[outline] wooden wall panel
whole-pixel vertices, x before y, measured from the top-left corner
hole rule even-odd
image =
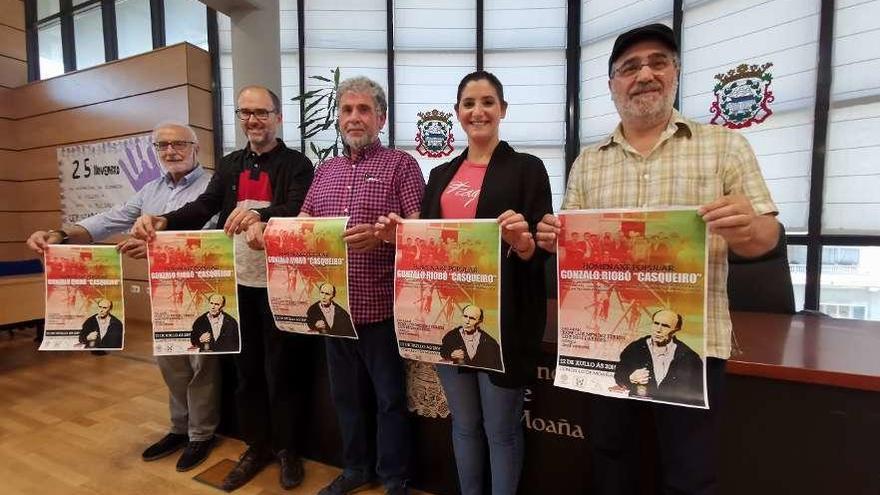
[[[126,321],[135,320],[150,322],[151,320],[149,292],[149,287],[146,282],[125,280],[123,284],[124,292],[125,311]]]
[[[6,213],[0,212],[0,226],[4,227],[0,232],[0,241],[25,241],[33,231],[43,229],[43,230],[60,228],[60,216],[59,212],[53,212],[22,212]]]
[[[42,318],[45,313],[45,296],[44,281],[42,273],[37,275],[0,277],[0,301],[4,301],[3,309],[0,313],[0,325]]]
[[[0,87],[0,118],[13,118],[12,105],[13,90],[9,88]]]
[[[27,67],[25,62],[11,58],[0,56],[0,86],[7,88],[11,88],[23,85],[27,83]]]
[[[0,56],[4,56],[23,61],[27,60],[25,45],[25,33],[23,30],[0,24]]]
[[[0,262],[7,261],[19,261],[39,258],[39,256],[28,248],[24,242],[16,242],[12,243],[0,242]]]
[[[191,86],[187,86],[187,100],[189,108],[189,124],[209,131],[213,129],[213,105],[212,96],[210,92]]]
[[[148,269],[146,260],[136,260],[127,256],[123,256],[123,275],[126,280],[148,281]]]
[[[25,211],[61,211],[59,179],[54,179],[20,182],[0,181],[0,211],[8,212]]]
[[[15,150],[17,145],[16,132],[17,130],[16,121],[4,118],[0,118],[0,150]]]
[[[136,56],[104,64],[54,78],[30,84],[16,90],[16,97],[12,105],[13,114],[18,118],[30,116],[104,102],[187,84],[188,75],[186,47],[183,43]]]
[[[187,104],[188,86],[182,86],[147,94],[22,119],[17,121],[18,149],[22,150],[73,143],[98,140],[118,136],[148,132],[152,129],[152,123],[168,119],[187,122],[189,115]],[[205,122],[193,122],[197,125],[201,125]]]
[[[188,83],[208,91],[212,91],[212,76],[210,56],[208,52],[189,43],[185,44],[186,52],[187,65]]]
[[[20,0],[0,0],[0,23],[23,31],[25,28],[25,22],[24,3]]]

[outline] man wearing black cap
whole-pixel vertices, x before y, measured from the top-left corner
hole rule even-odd
[[[640,476],[637,433],[640,409],[648,407],[657,425],[664,493],[711,494],[718,490],[716,451],[716,420],[726,360],[730,355],[731,328],[726,289],[727,249],[746,257],[758,257],[774,248],[778,238],[777,211],[761,174],[754,154],[744,137],[719,126],[703,125],[682,117],[673,107],[678,86],[679,64],[678,47],[671,28],[658,23],[631,30],[617,37],[609,61],[609,89],[622,121],[610,136],[584,149],[572,166],[562,209],[653,208],[677,205],[694,205],[709,228],[706,328],[706,371],[710,410],[655,404],[595,396],[591,408],[590,430],[593,464],[593,493],[622,495],[639,492]],[[538,246],[554,252],[561,223],[549,214],[538,224]]]

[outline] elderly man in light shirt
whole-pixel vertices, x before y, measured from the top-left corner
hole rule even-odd
[[[165,122],[156,126],[152,133],[152,141],[164,171],[159,177],[147,183],[126,202],[60,230],[37,231],[30,236],[26,244],[40,255],[51,244],[89,244],[129,230],[141,214],[160,214],[176,209],[198,197],[206,188],[211,177],[199,164],[197,159],[199,148],[198,139],[193,129],[183,123]],[[178,471],[187,471],[207,459],[213,445],[214,432],[219,422],[219,402],[220,380],[219,364],[216,357],[193,355],[189,356],[157,356],[156,360],[169,391],[171,422],[170,432],[143,452],[143,460],[150,461],[169,456],[184,447],[176,466]],[[128,237],[116,246],[120,251],[133,257],[142,258],[146,256],[147,247],[145,242]]]

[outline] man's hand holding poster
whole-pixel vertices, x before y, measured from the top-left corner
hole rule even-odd
[[[707,254],[707,236],[705,224],[694,209],[664,209],[660,210],[638,210],[566,211],[559,214],[562,225],[558,243],[557,263],[559,316],[558,359],[555,382],[557,386],[613,397],[623,397],[706,408],[705,377],[705,322]]]
[[[233,241],[220,230],[157,232],[155,240],[149,244],[148,256],[154,344],[154,355],[174,355],[198,353],[239,353],[241,348]]]
[[[503,371],[504,367],[500,339],[500,236],[497,221],[491,220],[406,220],[398,226],[396,232],[395,288],[395,327],[401,356],[421,361]]]
[[[124,307],[122,293],[122,276],[121,259],[114,246],[51,245],[45,253],[46,301],[45,334],[39,350],[119,350],[123,348],[124,338]]]
[[[342,237],[349,217],[270,218],[264,233],[269,300],[271,309],[278,328],[285,331],[338,337],[357,338],[348,303],[347,249]]]

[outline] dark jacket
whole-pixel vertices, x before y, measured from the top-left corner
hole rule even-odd
[[[307,325],[312,330],[324,334],[339,336],[355,337],[357,336],[352,325],[352,321],[349,313],[335,302],[330,302],[334,308],[334,322],[332,327],[322,332],[316,326],[317,321],[324,321],[325,329],[328,325],[323,313],[319,307],[320,302],[316,302],[307,308],[306,319]]]
[[[240,349],[240,343],[238,325],[235,319],[226,312],[222,312],[223,320],[218,338],[214,338],[207,312],[201,315],[195,319],[192,326],[191,339],[192,345],[199,348],[199,352],[238,352]],[[200,340],[200,336],[206,332],[210,335],[209,351],[205,350],[204,345]]]
[[[636,385],[630,382],[629,377],[636,369],[645,368],[650,372],[650,378],[646,388],[646,396],[653,399],[678,403],[695,404],[703,404],[703,363],[699,355],[682,342],[672,337],[676,345],[676,349],[663,382],[658,386],[653,367],[653,363],[647,341],[652,337],[647,336],[638,339],[628,344],[621,353],[620,358],[615,370],[615,380],[618,385],[629,388],[631,396],[636,396]]]
[[[109,315],[110,321],[108,329],[103,338],[100,337],[99,327],[97,319],[97,315],[92,315],[83,322],[82,329],[79,335],[79,342],[83,344],[87,344],[86,336],[93,331],[99,334],[95,344],[95,348],[104,348],[121,349],[123,344],[123,329],[121,321],[111,314]]]
[[[232,152],[221,159],[205,191],[193,201],[174,211],[163,215],[167,220],[167,230],[176,230],[201,229],[211,217],[219,212],[217,227],[222,228],[228,216],[238,203],[238,184],[240,174],[245,170],[267,172],[272,190],[272,201],[269,207],[256,209],[265,223],[272,216],[291,217],[298,215],[312,181],[314,170],[308,158],[298,151],[286,147],[279,138],[277,146],[267,153],[257,156],[250,152],[249,145],[243,149]]]
[[[507,256],[509,245],[502,241],[501,256],[501,345],[505,369],[505,373],[489,372],[493,384],[511,389],[535,382],[540,345],[546,324],[546,291],[544,269],[547,253],[538,248],[531,260],[523,261],[514,252]],[[542,217],[552,211],[550,183],[544,164],[535,156],[517,152],[502,140],[493,153],[486,171],[476,209],[476,218],[496,218],[505,211],[510,209],[523,214],[533,233]],[[424,219],[441,219],[440,197],[468,154],[466,149],[458,157],[431,170],[422,203],[420,217]]]
[[[461,333],[462,326],[459,326],[449,331],[443,338],[440,353],[442,359],[469,366],[499,370],[502,364],[500,349],[498,342],[485,332],[479,331],[479,342],[477,346],[477,351],[472,359],[468,354],[465,343]],[[462,350],[464,353],[464,359],[458,362],[453,359],[451,355],[454,350]]]

